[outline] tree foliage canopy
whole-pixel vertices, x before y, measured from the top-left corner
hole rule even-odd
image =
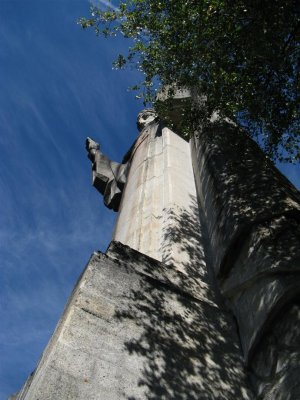
[[[154,101],[157,85],[171,85],[175,83],[179,86],[196,88],[197,92],[207,96],[207,110],[219,110],[221,115],[234,119],[245,126],[254,135],[259,135],[259,141],[270,156],[291,161],[300,161],[300,134],[299,70],[300,58],[300,3],[296,0],[129,0],[120,3],[118,7],[103,9],[92,7],[90,17],[79,19],[83,28],[92,27],[98,35],[113,36],[119,33],[132,40],[127,55],[119,55],[114,65],[122,69],[127,63],[134,63],[138,69],[144,73],[144,81],[132,88],[142,91],[141,95],[146,103]]]

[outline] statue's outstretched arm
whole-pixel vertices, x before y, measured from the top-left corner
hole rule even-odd
[[[86,148],[88,152],[88,157],[92,162],[93,185],[104,197],[104,202],[107,207],[116,211],[118,211],[123,189],[126,182],[127,174],[127,164],[120,164],[110,160],[100,151],[100,145],[92,139],[88,137],[86,140]]]

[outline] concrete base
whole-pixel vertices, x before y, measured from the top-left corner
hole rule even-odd
[[[49,344],[41,358],[38,367],[18,395],[17,400],[87,399],[91,400],[192,399],[252,399],[245,376],[235,325],[230,314],[220,308],[214,303],[198,296],[198,288],[181,273],[122,244],[113,242],[106,254],[96,253],[92,256],[75,289]]]

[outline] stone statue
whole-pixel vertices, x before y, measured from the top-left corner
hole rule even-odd
[[[88,152],[88,157],[92,162],[93,184],[98,191],[104,196],[104,202],[107,207],[116,211],[118,211],[119,206],[123,189],[126,182],[128,165],[126,164],[122,164],[109,160],[100,150],[100,145],[90,138],[86,138],[86,148]]]
[[[118,163],[110,160],[101,152],[99,144],[89,137],[86,140],[86,148],[88,152],[88,158],[92,161],[93,185],[104,197],[104,204],[109,208],[118,212],[124,186],[125,186],[132,158],[137,148],[149,134],[160,135],[161,130],[157,115],[153,109],[143,109],[138,115],[137,122],[137,126],[140,133],[133,145],[123,158],[122,163]]]

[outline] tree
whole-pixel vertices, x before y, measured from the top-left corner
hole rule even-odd
[[[144,80],[132,88],[142,91],[139,96],[147,103],[154,101],[156,90],[159,86],[176,84],[183,87],[189,87],[206,96],[206,111],[201,116],[191,112],[186,114],[188,133],[192,130],[195,122],[207,123],[211,110],[218,110],[221,116],[231,118],[246,128],[251,135],[258,138],[259,142],[269,156],[282,160],[295,162],[300,160],[300,98],[299,94],[300,80],[300,6],[297,0],[239,0],[129,0],[120,3],[118,8],[108,8],[104,10],[92,6],[90,18],[81,18],[79,21],[83,28],[93,27],[97,35],[113,36],[119,33],[132,40],[127,55],[119,55],[115,63],[118,68],[122,68],[128,63],[134,63],[138,69],[144,73]]]

